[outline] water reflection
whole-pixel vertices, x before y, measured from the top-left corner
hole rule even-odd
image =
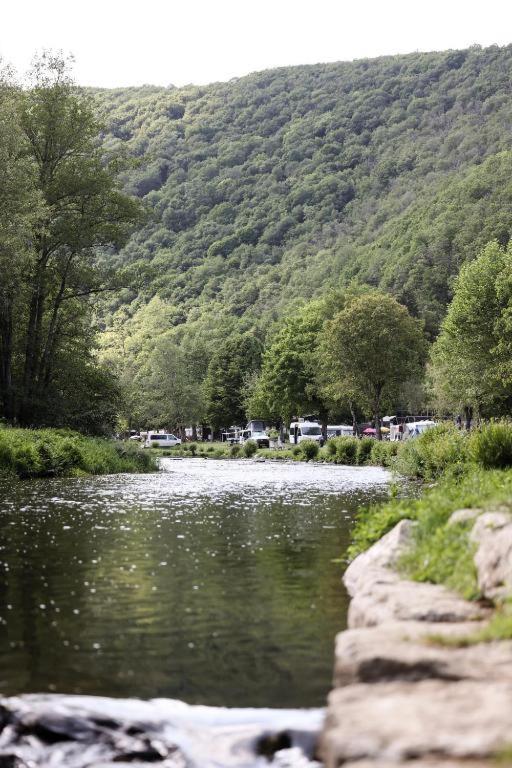
[[[290,707],[322,704],[330,682],[333,635],[345,624],[346,598],[339,583],[340,567],[331,561],[346,549],[353,512],[360,505],[385,494],[386,473],[379,469],[305,465],[168,459],[161,474],[24,482],[2,492],[0,507],[0,627],[0,690],[6,694],[45,690],[115,696],[170,697],[213,705]]]

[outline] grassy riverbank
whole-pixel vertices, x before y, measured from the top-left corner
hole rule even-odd
[[[353,534],[349,556],[353,557],[373,544],[392,528],[400,519],[409,518],[417,521],[412,548],[399,564],[399,569],[412,580],[445,584],[471,600],[480,598],[473,558],[473,548],[469,536],[473,523],[471,519],[455,523],[449,521],[451,514],[458,509],[512,509],[512,426],[508,424],[490,424],[469,434],[457,430],[449,425],[442,425],[401,446],[396,459],[395,468],[403,475],[428,481],[430,485],[419,499],[392,500],[385,504],[367,508],[359,514]]]
[[[350,437],[330,439],[327,444],[321,448],[312,441],[305,441],[296,446],[287,444],[284,448],[258,448],[251,440],[243,445],[218,442],[212,443],[185,443],[178,447],[167,450],[151,449],[153,455],[176,457],[196,457],[222,459],[260,458],[279,461],[312,461],[357,466],[366,466],[371,465],[389,467],[393,462],[398,451],[399,443],[379,442],[371,438],[358,439]]]
[[[83,474],[105,474],[127,472],[145,472],[157,470],[154,457],[140,449],[138,445],[98,438],[86,437],[70,430],[50,429],[35,430],[11,428],[0,428],[0,474],[15,476],[22,478],[64,476],[75,476]]]

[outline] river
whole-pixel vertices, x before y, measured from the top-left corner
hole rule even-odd
[[[52,692],[121,697],[162,697],[214,706],[299,708],[323,706],[330,685],[334,634],[346,626],[347,598],[340,581],[343,559],[357,507],[387,496],[388,473],[381,469],[286,463],[192,459],[162,459],[162,472],[146,475],[125,475],[21,482],[2,490],[0,506],[0,634],[0,691],[8,696],[28,692]]]

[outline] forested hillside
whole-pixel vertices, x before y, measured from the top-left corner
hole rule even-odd
[[[139,263],[141,279],[137,285],[115,294],[100,310],[104,355],[118,365],[125,379],[132,380],[154,350],[157,338],[164,334],[184,366],[194,369],[194,382],[204,379],[208,362],[221,339],[251,330],[263,341],[274,323],[301,301],[354,281],[388,290],[425,322],[430,337],[434,338],[451,296],[451,284],[461,265],[491,239],[508,242],[512,221],[512,102],[511,97],[512,47],[473,48],[464,51],[398,56],[352,62],[279,69],[205,87],[125,89],[93,92],[105,127],[104,146],[108,153],[124,152],[128,163],[122,177],[126,190],[144,199],[149,219],[115,258],[119,264]]]

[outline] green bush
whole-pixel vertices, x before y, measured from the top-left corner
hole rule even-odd
[[[241,447],[240,444],[235,443],[230,446],[230,456],[234,458],[238,457],[241,451]]]
[[[457,429],[453,424],[445,423],[429,429],[418,437],[412,438],[401,444],[397,455],[396,470],[404,476],[429,480],[437,479],[449,469],[455,474],[460,474],[470,459],[469,450],[469,442],[467,434]]]
[[[326,444],[326,450],[327,454],[331,456],[335,456],[337,451],[337,445],[334,439],[329,439]]]
[[[258,448],[257,443],[252,440],[247,440],[243,445],[243,452],[245,457],[249,458],[253,456],[257,452]]]
[[[373,465],[379,465],[384,467],[388,467],[392,466],[399,449],[400,444],[399,442],[379,441],[373,441],[370,462]]]
[[[216,450],[215,449],[213,445],[209,445],[206,449],[206,452],[208,453],[212,453]]]
[[[484,426],[470,436],[470,450],[472,458],[479,464],[486,469],[501,469],[512,466],[512,425],[507,423],[502,422],[500,423],[492,423]]]
[[[302,454],[307,461],[313,460],[318,456],[320,448],[318,442],[313,440],[305,440],[300,443],[299,446]]]
[[[368,437],[362,437],[358,442],[356,456],[356,461],[357,465],[365,465],[369,463],[373,447],[376,441],[372,438]]]
[[[301,456],[302,455],[302,451],[300,447],[300,445],[294,445],[292,449],[291,450],[292,456],[297,458]]]
[[[196,456],[198,446],[197,445],[195,442],[191,442],[193,443],[188,444],[188,449],[191,455],[194,457]],[[187,444],[184,445],[187,446]]]
[[[336,460],[338,464],[352,465],[356,464],[356,461],[359,439],[354,437],[340,437],[335,439],[336,445]]]
[[[20,477],[47,477],[80,473],[102,474],[119,472],[152,471],[156,469],[156,464],[149,451],[143,452],[139,446],[128,442],[117,442],[104,439],[85,437],[70,430],[56,430],[52,429],[32,430],[9,428],[0,428],[0,472],[13,471]]]

